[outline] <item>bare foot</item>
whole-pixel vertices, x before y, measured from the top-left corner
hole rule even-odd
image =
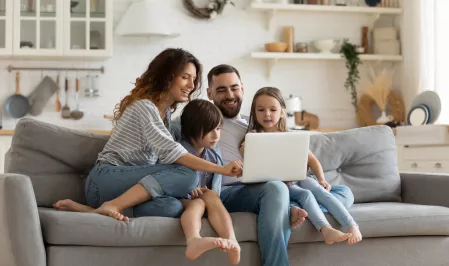
[[[362,235],[360,231],[358,226],[357,225],[353,225],[348,228],[348,232],[352,234],[352,235],[348,240],[348,244],[350,245],[355,244],[361,241],[362,239]]]
[[[233,265],[235,265],[239,264],[240,260],[240,253],[241,249],[237,241],[236,240],[232,240],[228,239],[230,240],[225,240],[228,242],[228,246],[229,250],[227,253],[229,263]]]
[[[293,229],[299,227],[308,215],[306,211],[298,207],[294,206],[292,206],[290,211],[291,213],[291,226]]]
[[[60,200],[54,204],[53,203],[53,207],[57,210],[61,211],[80,212],[92,212],[94,209],[89,206],[80,204],[74,201],[69,199],[64,199],[66,200]]]
[[[225,240],[220,238],[207,237],[205,238],[192,238],[188,240],[187,241],[187,246],[185,254],[186,258],[191,259],[189,260],[194,260],[196,259],[205,252],[215,248],[225,249],[227,248],[227,244]]]
[[[97,213],[105,216],[109,216],[117,220],[122,221],[129,221],[129,219],[128,217],[123,215],[121,210],[114,205],[109,202],[104,202],[101,206],[93,211],[95,213]]]
[[[344,233],[329,226],[326,226],[321,229],[321,231],[322,233],[326,244],[331,244],[344,241],[348,239],[352,236],[350,233]]]

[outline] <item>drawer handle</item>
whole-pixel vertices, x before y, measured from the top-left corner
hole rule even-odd
[[[442,166],[442,164],[440,163],[436,163],[434,167],[437,168],[441,168]]]
[[[417,163],[412,163],[411,166],[413,168],[417,168],[418,164],[417,166]]]

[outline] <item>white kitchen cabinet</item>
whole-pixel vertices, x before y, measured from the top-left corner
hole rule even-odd
[[[52,59],[60,57],[74,59],[102,59],[112,56],[113,30],[113,0],[107,0],[0,0],[0,55],[21,58],[47,58]]]
[[[10,148],[12,139],[12,136],[0,136],[0,174],[3,173],[4,173],[5,155],[9,148]]]
[[[14,3],[14,44],[13,55],[22,56],[62,56],[62,21],[63,1],[57,0],[16,0]]]
[[[13,14],[13,0],[0,0],[0,55],[12,55],[12,43],[13,45],[12,39],[13,33],[12,35],[12,30],[13,20],[12,22]]]

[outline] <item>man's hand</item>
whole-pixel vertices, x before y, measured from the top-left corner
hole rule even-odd
[[[318,183],[327,190],[330,191],[332,187],[326,180],[319,180]]]
[[[219,173],[225,176],[235,177],[239,177],[242,176],[243,168],[243,164],[241,161],[237,160],[238,161],[234,161],[228,164],[223,167],[221,172]]]

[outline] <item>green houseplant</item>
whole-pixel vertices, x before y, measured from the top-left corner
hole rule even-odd
[[[356,49],[356,46],[345,39],[341,47],[340,52],[346,61],[345,65],[347,69],[348,73],[344,86],[345,86],[346,90],[350,91],[352,104],[357,112],[358,100],[356,86],[360,78],[359,73],[358,67],[361,63],[359,56],[359,54]]]

